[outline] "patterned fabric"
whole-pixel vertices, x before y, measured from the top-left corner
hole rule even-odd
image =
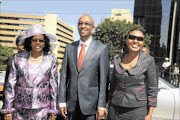
[[[146,115],[147,115],[148,109],[147,111],[147,107],[139,107],[135,108],[129,107],[130,108],[126,107],[113,106],[109,106],[108,120],[144,120]]]
[[[12,113],[14,110],[23,108],[26,109],[39,109],[48,107],[49,109],[48,113],[52,113],[57,114],[58,112],[57,105],[57,94],[58,86],[57,88],[58,82],[58,74],[57,65],[58,65],[57,61],[53,56],[49,55],[45,55],[44,54],[42,63],[38,66],[40,67],[37,75],[36,76],[32,75],[31,77],[31,73],[29,70],[31,66],[28,61],[29,55],[29,53],[20,53],[15,55],[13,60],[12,63],[12,67],[10,71],[9,77],[4,91],[5,95],[5,101],[4,99],[3,109],[0,111],[3,113]]]
[[[13,114],[13,120],[49,120],[48,117],[49,107],[45,108],[35,109],[26,109],[22,108],[20,109],[16,109]]]

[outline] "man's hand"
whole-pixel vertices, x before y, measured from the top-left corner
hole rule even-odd
[[[101,120],[105,112],[104,110],[100,109],[98,109],[96,113],[96,118],[97,120]]]
[[[60,111],[61,115],[65,118],[68,117],[64,114],[67,114],[67,107],[60,107]]]
[[[106,108],[105,111],[104,116],[105,114],[105,120],[108,120],[108,108]]]
[[[8,113],[10,114],[4,114],[4,119],[7,120],[12,120],[12,113]]]

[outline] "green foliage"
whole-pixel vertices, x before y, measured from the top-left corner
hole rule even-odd
[[[5,71],[7,66],[8,65],[0,65],[0,71]]]
[[[13,55],[13,49],[11,48],[0,45],[0,65],[1,69],[0,67],[1,70],[5,70],[6,68],[7,63],[9,58]]]
[[[121,50],[125,50],[127,49],[125,44],[126,36],[129,32],[130,31],[134,29],[139,29],[145,32],[145,29],[139,24],[133,24],[129,22],[126,22],[126,20],[120,21],[122,20],[117,20],[113,21],[109,18],[107,18],[95,28],[95,32],[92,35],[94,39],[102,43],[107,45],[109,49],[110,59],[111,61],[115,55],[121,52]],[[151,40],[152,35],[146,34],[145,35],[145,42],[144,46],[148,48],[149,48],[149,45],[151,42],[150,38]]]

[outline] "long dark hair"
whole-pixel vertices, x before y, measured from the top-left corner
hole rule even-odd
[[[49,54],[50,52],[50,45],[49,38],[44,34],[43,33],[45,42],[45,47],[43,49],[43,53],[45,54]],[[25,39],[24,45],[24,49],[29,52],[32,50],[31,43],[31,39],[34,37],[32,36],[30,37]]]

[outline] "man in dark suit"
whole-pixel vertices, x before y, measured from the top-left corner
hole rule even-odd
[[[84,15],[79,18],[78,25],[78,29],[80,37],[80,40],[79,40],[67,45],[66,48],[60,75],[59,96],[59,100],[60,112],[62,116],[71,120],[95,120],[97,115],[98,120],[100,120],[104,114],[106,103],[106,91],[109,62],[108,48],[107,46],[96,41],[92,39],[91,35],[91,31],[94,30],[94,20],[88,15]],[[67,109],[67,118],[65,114]]]

